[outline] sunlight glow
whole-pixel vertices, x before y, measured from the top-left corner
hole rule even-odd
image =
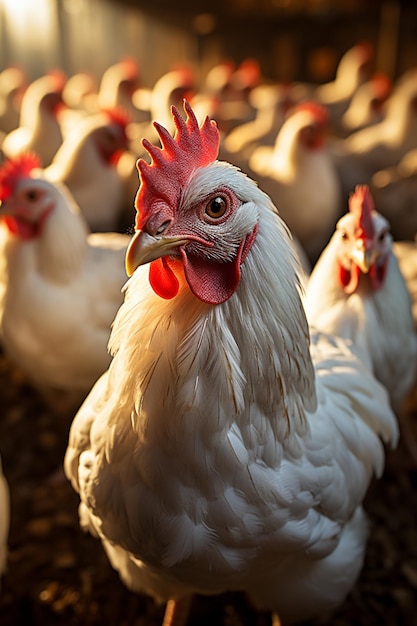
[[[60,54],[59,26],[57,10],[57,0],[0,0],[0,27],[2,35],[4,55],[3,63],[17,64],[24,67],[29,76],[35,77],[46,70],[59,64],[61,59]]]
[[[51,36],[51,31],[54,26],[52,18],[53,13],[52,9],[53,2],[50,0],[14,0],[0,0],[0,6],[2,10],[7,28],[8,36],[14,43],[22,45],[29,46],[35,42],[47,39]]]

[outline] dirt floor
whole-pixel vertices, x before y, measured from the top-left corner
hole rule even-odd
[[[150,599],[127,592],[109,565],[99,542],[79,530],[77,514],[78,497],[60,473],[70,423],[55,417],[17,371],[11,368],[7,360],[0,353],[0,447],[4,471],[10,486],[12,517],[8,570],[3,578],[0,596],[0,626],[73,626],[155,626],[161,623],[164,608],[155,606]],[[366,501],[366,507],[371,523],[371,533],[365,566],[355,589],[335,616],[314,622],[314,626],[417,626],[417,467],[401,444],[396,453],[389,453],[384,478],[372,485]],[[269,622],[266,618],[251,611],[240,595],[231,594],[215,598],[195,598],[189,625],[259,626]],[[412,423],[415,428],[417,416]]]

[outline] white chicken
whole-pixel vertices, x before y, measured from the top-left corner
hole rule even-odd
[[[249,97],[249,101],[256,110],[255,118],[232,129],[224,138],[222,142],[222,149],[242,160],[242,152],[246,161],[254,148],[260,145],[273,145],[289,109],[295,104],[291,99],[291,90],[286,84],[273,84],[271,85],[261,85],[253,89]]]
[[[63,88],[62,97],[65,105],[74,111],[79,111],[85,114],[90,113],[97,112],[96,104],[96,100],[98,96],[98,88],[97,81],[94,75],[88,72],[82,71],[69,76]],[[105,108],[115,108],[110,106]]]
[[[417,147],[417,71],[411,71],[404,74],[394,85],[392,92],[385,104],[385,113],[382,121],[353,132],[345,138],[334,138],[329,144],[329,149],[339,177],[343,198],[347,202],[350,192],[359,184],[371,185],[373,175],[381,170],[397,166],[400,160],[409,152]],[[396,229],[396,221],[392,220],[392,226]]]
[[[193,100],[193,108],[197,105],[201,115],[204,111],[204,102],[208,104],[206,114],[209,114],[212,103],[216,103],[217,124],[221,133],[228,134],[237,126],[253,120],[257,113],[257,109],[250,100],[251,92],[261,84],[261,73],[259,64],[255,59],[247,58],[237,67],[229,60],[225,59],[211,69],[208,73],[199,92]]]
[[[8,483],[3,473],[2,465],[0,456],[0,578],[6,569],[8,549],[8,541],[10,522],[10,499]]]
[[[313,102],[306,102],[300,104],[291,111],[278,133],[274,146],[263,146],[255,149],[249,160],[249,167],[258,181],[261,187],[274,201],[282,217],[305,250],[311,262],[315,261],[327,242],[341,213],[342,200],[338,176],[332,160],[327,150],[326,135],[328,128],[328,116],[325,108]]]
[[[371,63],[373,55],[373,47],[369,42],[365,41],[356,44],[346,51],[341,58],[337,66],[336,75],[334,80],[317,86],[314,90],[312,97],[326,107],[329,113],[331,129],[336,130],[340,127],[340,122],[342,117],[347,110],[356,92],[361,85],[368,80],[371,72]]]
[[[338,606],[352,589],[363,562],[367,532],[362,502],[374,472],[380,476],[385,462],[382,440],[396,444],[398,428],[385,391],[345,341],[314,331],[310,335],[300,297],[298,271],[289,233],[269,199],[252,180],[228,163],[217,161],[218,130],[207,118],[200,128],[190,106],[185,102],[186,121],[175,108],[176,137],[157,124],[163,149],[144,141],[152,162],[138,161],[141,183],[136,199],[137,229],[125,258],[129,275],[125,300],[116,317],[109,346],[114,356],[109,369],[97,382],[73,421],[64,465],[66,474],[80,497],[80,518],[83,528],[100,537],[113,566],[130,588],[169,602],[169,610],[195,592],[212,595],[228,590],[244,590],[258,609],[276,611],[284,622],[305,619]]]
[[[149,104],[150,120],[144,123],[130,124],[128,130],[130,141],[130,148],[132,153],[139,156],[143,155],[142,138],[145,137],[152,143],[158,143],[159,139],[151,120],[155,120],[169,128],[172,128],[172,119],[170,113],[170,106],[177,105],[182,101],[184,97],[190,97],[190,95],[195,89],[195,76],[193,70],[187,65],[182,65],[174,68],[163,74],[155,83],[149,94]],[[133,104],[137,102],[137,95],[139,99],[138,106],[142,98],[142,91],[140,88],[133,96]]]
[[[62,72],[54,71],[31,82],[23,94],[20,111],[19,126],[6,135],[2,143],[2,151],[7,158],[11,158],[28,151],[34,151],[40,156],[43,166],[48,166],[62,142],[62,132],[58,117],[59,112],[63,105],[62,94],[66,79]]]
[[[413,314],[414,326],[417,333],[417,242],[415,239],[412,241],[395,241],[393,245],[394,253],[398,261],[400,268],[405,280],[411,297]]]
[[[14,160],[6,161],[0,169],[0,230],[1,234],[0,321],[1,339],[6,355],[21,369],[56,410],[78,407],[92,385],[109,364],[110,359],[107,348],[111,324],[122,299],[121,289],[126,279],[123,261],[129,237],[114,233],[88,234],[86,225],[68,191],[42,178],[38,159],[33,155],[22,155]]]
[[[417,70],[404,75],[395,84],[392,92],[386,103],[385,116],[381,122],[359,130],[351,134],[344,140],[343,148],[347,155],[354,158],[364,169],[368,180],[359,182],[369,182],[372,175],[377,171],[396,164],[408,152],[417,147]]]
[[[393,250],[406,283],[411,299],[413,319],[415,332],[417,333],[417,240],[411,241],[394,241]],[[406,407],[406,414],[403,421],[403,433],[406,437],[405,442],[417,466],[417,437],[415,433],[415,429],[410,422],[414,419],[417,412],[417,378],[415,379],[413,388],[407,398]]]
[[[131,120],[137,122],[142,122],[148,120],[149,116],[149,112],[140,110],[133,102],[134,93],[139,89],[141,84],[140,78],[140,70],[138,62],[132,57],[126,57],[118,62],[108,67],[103,74],[100,82],[97,100],[97,110],[120,108],[124,109],[128,114]]]
[[[27,85],[27,78],[25,72],[19,67],[12,67],[5,68],[0,74],[0,133],[5,135],[18,127],[19,123],[21,101]]]
[[[91,74],[87,72],[80,72],[70,76],[65,83],[62,93],[62,98],[65,106],[59,113],[58,118],[61,128],[64,139],[72,127],[82,118],[86,116],[97,112],[97,106],[98,90],[96,78]]]
[[[389,220],[394,240],[401,241],[412,241],[417,231],[417,147],[404,155],[397,165],[377,171],[370,180],[370,186],[378,211]]]
[[[325,106],[329,114],[329,121],[332,131],[338,131],[340,127],[340,121],[350,104],[359,87],[368,80],[371,73],[371,63],[374,52],[373,46],[367,41],[357,43],[344,52],[338,62],[334,79],[324,83],[307,83],[293,82],[291,86],[292,98],[297,102],[303,102],[307,100],[313,100]]]
[[[59,182],[66,185],[80,208],[83,215],[92,231],[114,231],[118,229],[125,207],[124,181],[120,177],[117,165],[121,154],[128,149],[128,139],[126,133],[128,119],[123,110],[113,109],[88,116],[78,121],[66,137],[53,159],[49,167],[45,169],[45,177],[52,182]]]
[[[346,111],[341,118],[341,126],[344,130],[346,135],[362,128],[371,126],[382,121],[385,115],[385,107],[387,100],[391,93],[392,87],[391,81],[387,75],[383,73],[376,73],[370,79],[359,86],[354,94]]]
[[[393,407],[398,414],[402,412],[406,398],[416,380],[417,364],[417,339],[414,329],[410,294],[393,249],[393,242],[388,221],[375,210],[373,199],[367,185],[357,186],[349,201],[349,212],[339,220],[335,233],[314,267],[306,288],[305,306],[308,320],[316,327],[352,340],[363,352],[376,376],[389,391]]]

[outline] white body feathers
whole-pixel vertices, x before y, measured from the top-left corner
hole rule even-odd
[[[351,589],[362,566],[367,530],[361,504],[374,471],[379,476],[385,463],[382,440],[396,444],[397,426],[384,389],[350,349],[350,343],[313,332],[309,348],[309,333],[300,299],[297,269],[287,231],[267,197],[248,179],[225,164],[216,162],[195,172],[187,190],[190,205],[220,183],[232,188],[242,200],[241,215],[259,216],[259,233],[242,267],[242,278],[236,293],[222,305],[211,306],[195,298],[184,281],[175,299],[162,301],[149,287],[146,267],[138,269],[127,284],[125,302],[117,313],[110,344],[114,357],[109,369],[96,384],[73,421],[64,469],[81,498],[81,525],[101,538],[113,565],[130,588],[144,591],[161,600],[195,591],[208,594],[231,590],[246,590],[258,608],[277,610],[283,620],[304,619],[338,605]]]
[[[403,403],[415,380],[417,361],[417,339],[414,329],[410,294],[394,253],[390,252],[386,277],[380,289],[376,290],[363,289],[360,285],[358,292],[346,296],[337,278],[336,253],[340,239],[340,233],[336,232],[316,264],[307,283],[305,305],[309,322],[326,331],[352,340],[377,377],[388,390],[394,409],[399,410]]]
[[[111,324],[122,299],[122,287],[126,279],[123,262],[129,237],[114,233],[88,234],[84,221],[79,215],[71,197],[64,189],[42,181],[54,198],[54,209],[46,220],[40,237],[26,241],[8,233],[1,223],[2,239],[1,315],[0,319],[2,342],[7,354],[28,376],[35,385],[43,390],[52,389],[75,393],[78,405],[110,361],[107,346]]]
[[[91,230],[96,232],[117,231],[124,207],[124,184],[118,172],[115,164],[106,162],[101,153],[95,134],[100,133],[110,135],[122,132],[116,125],[111,125],[106,115],[98,114],[85,117],[77,122],[68,134],[53,159],[51,164],[45,171],[45,177],[54,182],[63,183],[71,192]]]
[[[299,110],[288,117],[279,130],[274,147],[264,146],[256,148],[249,160],[249,166],[259,180],[259,184],[273,200],[281,216],[288,225],[292,233],[300,242],[311,261],[315,261],[330,237],[338,218],[342,201],[338,176],[332,160],[325,145],[317,149],[308,148],[300,139],[300,131],[312,123],[313,117],[310,111]]]

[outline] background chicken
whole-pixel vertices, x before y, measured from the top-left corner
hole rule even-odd
[[[404,240],[394,241],[393,246],[394,253],[398,261],[402,273],[406,282],[411,299],[414,327],[417,334],[417,242],[415,237],[413,241]],[[417,415],[417,383],[408,398],[408,412],[412,415]],[[416,454],[415,458],[417,459],[417,443],[416,446]]]
[[[203,118],[203,113],[210,114],[214,105],[218,117],[217,121],[220,132],[226,135],[232,131],[234,127],[253,120],[257,112],[257,108],[251,101],[251,94],[261,83],[261,73],[259,64],[255,59],[246,58],[238,67],[229,59],[224,59],[209,70],[204,79],[197,94],[192,98],[193,107],[196,111],[196,116]],[[165,126],[170,129],[171,121]]]
[[[394,239],[398,241],[412,241],[417,231],[417,147],[404,155],[398,163],[392,166],[376,172],[370,180],[370,188],[379,212],[389,220]]]
[[[127,57],[112,65],[105,70],[100,81],[99,90],[97,98],[97,110],[121,108],[125,110],[128,114],[130,119],[135,122],[140,122],[148,120],[149,116],[149,111],[142,112],[139,107],[135,106],[133,100],[134,93],[141,87],[141,82],[140,69],[137,60],[131,57]]]
[[[417,333],[417,243],[415,239],[414,241],[395,241],[393,245],[394,252],[407,285],[408,290],[411,296],[413,313],[414,325]]]
[[[346,135],[365,127],[371,126],[382,121],[385,115],[385,106],[392,89],[392,82],[386,74],[382,73],[376,73],[367,81],[360,85],[352,97],[348,107],[341,119],[341,124]]]
[[[368,183],[372,175],[377,171],[395,164],[409,151],[417,147],[417,71],[412,71],[402,76],[395,84],[392,92],[386,104],[385,116],[381,122],[357,131],[348,136],[344,141],[344,147],[347,153],[353,157],[363,167],[367,177],[367,181],[357,181]]]
[[[21,67],[9,67],[0,72],[0,142],[3,140],[4,136],[19,126],[20,109],[22,98],[27,85],[27,78],[25,73]]]
[[[362,41],[348,48],[341,56],[337,64],[334,78],[327,82],[318,82],[308,83],[295,80],[291,82],[291,90],[292,98],[297,102],[313,100],[323,105],[328,110],[331,132],[338,134],[341,128],[341,118],[348,108],[352,99],[361,85],[367,81],[371,74],[371,64],[373,56],[373,46],[367,41]]]
[[[295,104],[291,99],[291,89],[285,84],[263,85],[254,88],[249,96],[249,101],[256,110],[255,118],[232,129],[224,138],[222,142],[222,154],[229,154],[236,165],[236,159],[243,163],[248,163],[252,150],[261,145],[273,145],[289,110]]]
[[[326,134],[328,130],[328,117],[325,108],[313,102],[307,102],[299,105],[289,113],[276,138],[274,146],[263,146],[255,149],[249,160],[249,166],[260,185],[274,201],[281,215],[295,237],[299,240],[311,262],[314,262],[328,241],[341,211],[342,201],[338,176],[326,146]]]
[[[111,109],[81,119],[71,130],[54,157],[51,164],[45,171],[45,177],[52,181],[65,184],[78,204],[84,217],[92,231],[111,231],[118,230],[125,207],[125,198],[124,183],[117,169],[118,161],[122,153],[128,149],[126,130],[128,119],[123,110]]]
[[[145,591],[158,599],[184,600],[191,593],[216,594],[226,590],[245,590],[257,608],[276,611],[285,622],[306,618],[339,605],[355,583],[363,561],[367,528],[361,504],[374,471],[380,476],[385,461],[381,439],[395,443],[398,428],[385,391],[345,341],[312,331],[309,346],[309,331],[301,302],[298,268],[287,229],[267,196],[238,169],[216,160],[219,136],[215,125],[207,119],[201,128],[188,104],[186,122],[175,108],[176,139],[158,124],[163,150],[144,142],[153,162],[139,161],[141,184],[137,197],[137,231],[127,252],[128,281],[125,299],[114,323],[110,345],[114,358],[108,371],[100,378],[73,421],[64,469],[81,498],[80,513],[82,527],[99,536],[114,567],[132,589]]]
[[[62,142],[62,132],[58,117],[59,111],[63,105],[62,94],[66,79],[65,75],[59,71],[53,71],[31,82],[27,87],[22,97],[18,127],[9,132],[4,139],[1,146],[3,152],[6,157],[11,158],[28,151],[34,151],[40,156],[43,166],[48,166]]]
[[[34,385],[57,410],[78,406],[100,374],[105,370],[109,362],[107,343],[113,318],[122,300],[121,289],[126,277],[122,264],[129,237],[112,233],[88,235],[86,225],[68,191],[40,177],[39,162],[33,155],[23,155],[15,160],[5,162],[0,171],[1,262],[2,266],[0,293],[1,299],[0,316],[2,344],[7,355],[26,375]]]
[[[314,90],[313,98],[326,107],[329,113],[331,129],[338,130],[341,125],[341,118],[347,110],[353,98],[359,87],[369,79],[371,72],[371,63],[373,55],[373,46],[368,42],[364,41],[357,44],[348,49],[343,55],[338,64],[335,79],[327,83],[317,86]]]
[[[130,149],[133,154],[138,155],[142,155],[144,153],[141,141],[144,136],[152,143],[158,143],[159,139],[151,120],[155,120],[170,127],[172,126],[172,120],[170,114],[170,106],[177,105],[182,101],[185,96],[190,97],[191,93],[195,91],[195,75],[191,68],[187,65],[183,65],[178,67],[173,68],[162,75],[155,83],[150,91],[148,96],[149,116],[149,120],[142,123],[131,123],[128,130],[130,142]],[[139,107],[144,100],[143,89],[138,89],[133,95],[132,99],[134,104]]]
[[[64,139],[73,126],[82,118],[86,116],[97,112],[98,87],[96,78],[90,72],[79,72],[69,77],[66,81],[62,93],[62,97],[65,107],[59,111],[59,121]]]
[[[307,285],[305,304],[308,320],[316,327],[350,339],[362,350],[376,376],[384,385],[389,392],[393,408],[404,424],[405,401],[416,383],[417,363],[417,338],[414,328],[410,294],[393,249],[393,243],[388,221],[374,209],[373,199],[367,186],[358,186],[349,201],[349,212],[339,220],[335,233],[314,268]],[[417,460],[417,446],[413,445],[414,454]]]

